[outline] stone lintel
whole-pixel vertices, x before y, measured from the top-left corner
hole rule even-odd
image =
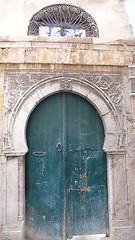
[[[28,36],[17,39],[12,38],[4,37],[0,39],[0,63],[27,63],[32,64],[30,63],[53,64],[67,64],[71,65],[76,64],[88,65],[113,66],[127,66],[131,65],[134,61],[135,41],[116,41],[108,43],[98,41],[94,39],[90,38],[79,38],[71,37],[67,38],[63,37],[56,38],[44,37],[34,37]]]

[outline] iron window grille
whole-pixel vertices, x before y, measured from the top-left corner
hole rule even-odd
[[[99,37],[99,32],[97,24],[92,16],[80,8],[72,5],[62,4],[55,4],[46,7],[42,9],[34,15],[33,16],[30,21],[28,28],[28,35],[50,36],[71,36],[78,37],[76,36],[83,37]]]

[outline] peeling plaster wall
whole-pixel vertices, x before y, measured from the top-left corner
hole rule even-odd
[[[11,0],[13,1],[7,0],[1,0],[0,3],[1,14],[0,17],[0,35],[15,36],[22,36],[27,35],[27,30],[30,18],[37,12],[41,9],[49,5],[61,3],[72,4],[82,8],[86,11],[91,14],[96,21],[98,25],[100,33],[100,37],[107,40],[128,39],[132,37],[131,30],[129,26],[128,16],[125,12],[123,1],[117,0],[87,0],[83,1],[79,0],[72,1],[72,0],[49,0],[49,4],[47,0],[37,0],[39,1],[31,0]],[[125,1],[131,1],[127,0]]]

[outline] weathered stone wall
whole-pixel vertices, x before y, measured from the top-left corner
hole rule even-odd
[[[0,18],[0,35],[3,36],[0,40],[0,177],[0,240],[24,240],[24,171],[24,156],[27,150],[24,134],[19,128],[21,122],[24,128],[23,120],[26,120],[28,112],[35,103],[52,91],[73,90],[81,94],[92,102],[101,112],[102,118],[106,125],[106,141],[104,145],[108,161],[109,214],[110,230],[110,240],[128,240],[135,239],[135,159],[135,143],[134,139],[135,127],[135,41],[120,41],[110,42],[117,39],[127,39],[132,38],[132,30],[129,24],[129,20],[124,8],[123,1],[117,0],[88,0],[84,1],[78,0],[74,1],[68,0],[50,0],[48,5],[48,0],[28,1],[22,0],[18,1],[0,0],[0,7],[1,11]],[[99,28],[99,32],[101,39],[81,38],[56,38],[26,37],[29,20],[36,12],[49,5],[60,3],[73,4],[84,9],[95,19]],[[50,79],[49,83],[41,90],[39,84],[41,79],[45,85],[46,79]],[[33,88],[32,84],[37,84],[38,89],[32,92],[29,89]],[[99,89],[100,95],[92,95],[93,85],[95,93]],[[88,92],[83,82],[89,82]],[[31,97],[26,102],[27,88],[28,88],[28,93]],[[112,104],[112,108],[109,108],[110,104]],[[56,85],[53,85],[55,79]],[[108,40],[109,44],[105,44]]]
[[[86,69],[88,65],[115,66],[126,66],[130,65],[134,63],[134,40],[118,40],[113,42],[107,43],[109,44],[104,43],[103,39],[97,38],[90,38],[70,37],[66,38],[62,37],[44,37],[28,36],[23,38],[21,37],[16,38],[8,37],[1,37],[0,42],[1,49],[0,50],[0,63],[11,63],[15,64],[19,63],[26,64],[30,63],[37,64],[54,64],[55,67],[58,64],[63,64],[76,65],[75,69],[78,68],[78,65],[85,65]]]
[[[3,114],[4,98],[4,72],[2,71],[0,71],[0,177],[1,175],[0,180],[0,221],[2,224],[2,192],[1,190],[3,189],[2,174],[3,169],[2,166],[2,156],[1,158],[2,154],[3,138],[2,136],[3,132]],[[1,226],[0,228],[1,230]]]
[[[119,39],[128,39],[132,37],[132,30],[129,24],[129,20],[124,8],[123,1],[117,0],[87,0],[83,1],[79,0],[74,1],[68,0],[49,0],[49,4],[47,0],[37,0],[39,1],[29,0],[30,1],[20,0],[21,1],[16,0],[10,1],[11,0],[4,1],[6,0],[1,0],[0,3],[1,14],[0,17],[0,35],[13,36],[26,36],[28,27],[29,21],[34,14],[43,8],[49,5],[53,4],[64,3],[68,4],[75,5],[82,8],[92,16],[96,21],[99,28],[100,37],[107,41]]]
[[[0,105],[0,122],[1,130],[0,135],[1,143],[0,147],[1,151],[1,183],[0,214],[1,228],[0,239],[5,240],[9,239],[14,240],[24,240],[24,222],[25,218],[24,213],[24,190],[24,157],[27,150],[27,146],[25,136],[25,131],[26,123],[30,113],[36,104],[49,94],[61,91],[71,91],[80,94],[95,105],[101,115],[105,128],[106,139],[104,145],[104,149],[107,155],[108,171],[109,207],[110,237],[111,240],[130,240],[135,238],[135,181],[134,177],[135,169],[135,156],[134,152],[135,148],[134,135],[135,123],[134,68],[134,63],[135,41],[116,41],[109,44],[101,43],[101,39],[81,38],[54,38],[30,37],[14,39],[3,37],[0,41]]]

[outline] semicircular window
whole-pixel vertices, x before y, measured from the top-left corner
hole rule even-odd
[[[83,37],[99,37],[99,33],[97,24],[92,16],[80,8],[72,5],[62,4],[55,4],[46,7],[42,9],[34,15],[33,16],[30,21],[28,28],[28,35],[50,36],[54,36],[52,37],[59,36],[71,36],[78,37],[76,36]]]

